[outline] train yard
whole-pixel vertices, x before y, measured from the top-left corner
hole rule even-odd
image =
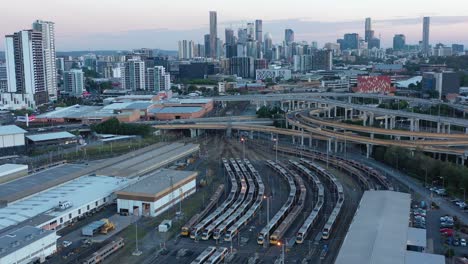
[[[181,228],[179,238],[167,243],[169,254],[155,258],[153,263],[168,262],[176,260],[180,263],[238,263],[281,263],[283,257],[287,263],[306,260],[310,263],[333,263],[364,190],[393,190],[392,184],[382,173],[361,163],[311,149],[280,146],[259,146],[253,143],[244,145],[238,140],[221,137],[225,143],[219,157],[219,177],[224,177],[223,188],[219,187],[213,194],[205,209],[194,216]],[[181,250],[188,250],[194,254],[180,258],[176,257]],[[224,189],[224,197],[218,198],[222,189]],[[276,160],[275,149],[281,154]]]

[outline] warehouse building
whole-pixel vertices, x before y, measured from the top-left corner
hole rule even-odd
[[[417,264],[421,263],[432,264],[445,264],[445,256],[409,250],[409,248],[416,248],[424,250],[426,247],[426,234],[424,229],[419,230],[409,227],[410,210],[411,198],[410,194],[390,191],[366,191],[363,196],[340,250],[335,263],[338,264],[408,264]]]
[[[57,236],[55,231],[49,231],[30,226],[25,226],[7,234],[0,236],[0,263],[10,264],[11,263],[33,263],[37,261],[41,263],[44,262],[46,257],[55,253],[57,249],[56,241],[59,237]]]
[[[35,147],[45,146],[60,145],[64,145],[77,144],[78,140],[77,136],[74,135],[68,132],[54,132],[52,133],[47,133],[31,135],[26,136],[27,140],[28,146]]]
[[[135,215],[150,216],[154,217],[159,215],[169,208],[192,194],[196,192],[196,182],[197,172],[189,171],[183,171],[164,169],[153,173],[143,178],[139,181],[121,190],[116,192],[117,198],[117,209],[120,214],[125,215]]]
[[[16,164],[2,164],[4,165],[0,165],[0,183],[3,183],[17,179],[25,176],[28,175],[28,165]]]
[[[8,125],[4,126],[0,126],[0,149],[7,148],[24,147],[25,143],[25,141],[24,134],[28,132],[27,131],[15,125]]]
[[[57,230],[93,212],[115,200],[114,191],[122,189],[133,181],[126,179],[103,176],[83,176],[70,181],[58,186],[46,190],[8,204],[6,207],[0,208],[0,232],[4,232],[6,229],[20,226],[24,224],[30,225],[48,230]]]

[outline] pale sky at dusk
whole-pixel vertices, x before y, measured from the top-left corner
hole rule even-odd
[[[373,27],[377,36],[381,33],[383,46],[388,47],[394,34],[401,33],[405,34],[409,43],[416,43],[421,39],[422,25],[422,16],[431,16],[431,44],[441,42],[445,44],[458,43],[468,44],[468,0],[395,0],[391,1],[371,0],[290,0],[286,1],[268,0],[176,0],[170,1],[148,0],[3,0],[0,21],[0,32],[2,36],[23,29],[30,28],[32,22],[36,19],[50,20],[56,22],[56,42],[57,50],[118,49],[128,49],[142,47],[168,49],[176,50],[177,40],[186,39],[202,42],[203,34],[208,33],[208,11],[215,9],[218,13],[218,35],[224,40],[224,27],[231,24],[235,29],[240,21],[264,20],[264,33],[271,32],[275,42],[282,40],[285,28],[295,29],[296,40],[317,41],[321,47],[326,42],[334,42],[346,32],[356,32],[363,35],[365,17],[371,17],[374,21]],[[4,43],[0,40],[0,50],[4,49]]]

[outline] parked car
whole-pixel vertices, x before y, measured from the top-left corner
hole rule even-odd
[[[465,238],[461,238],[463,239],[460,239],[460,245],[465,247],[466,245],[467,247],[467,243]]]
[[[66,241],[66,240],[62,242],[62,243],[64,247],[68,247],[73,243],[70,241]]]
[[[453,241],[453,246],[459,246],[460,244],[460,240],[457,238],[456,237]]]

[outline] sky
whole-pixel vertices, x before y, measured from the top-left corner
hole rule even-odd
[[[407,42],[416,44],[421,38],[423,16],[432,16],[430,42],[433,44],[441,42],[445,44],[460,43],[468,45],[468,0],[462,0],[340,0],[202,0],[74,0],[3,0],[0,21],[0,32],[2,36],[24,29],[31,28],[31,23],[37,19],[53,21],[56,25],[56,49],[60,51],[83,50],[120,50],[144,47],[176,50],[178,40],[185,39],[202,43],[204,34],[208,33],[209,11],[214,9],[218,14],[218,35],[224,40],[224,27],[236,28],[241,24],[258,19],[263,19],[263,33],[271,32],[274,42],[280,42],[284,37],[284,28],[292,28],[295,32],[296,40],[317,41],[321,47],[325,42],[334,42],[345,33],[357,33],[364,35],[364,17],[371,17],[376,35],[382,37],[382,43],[385,48],[391,46],[393,35],[401,33],[407,35]],[[0,50],[4,50],[4,42],[0,40]]]

